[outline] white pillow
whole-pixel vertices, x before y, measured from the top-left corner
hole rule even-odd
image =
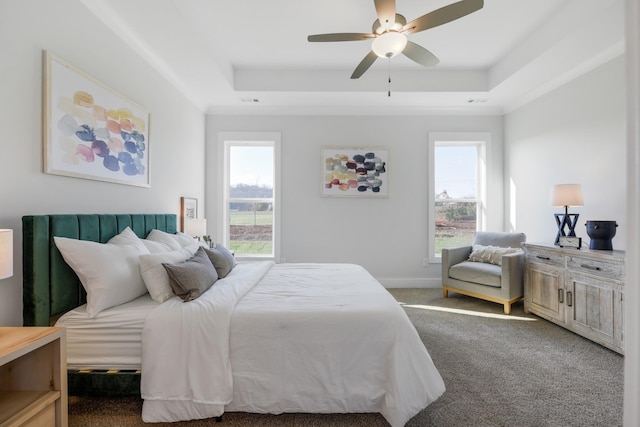
[[[138,247],[131,245],[102,244],[95,242],[59,237],[55,236],[54,241],[64,259],[78,276],[87,293],[87,303],[86,310],[90,318],[94,317],[100,312],[111,307],[128,302],[146,293],[147,291],[140,272],[138,259],[141,253]]]
[[[140,255],[139,258],[140,271],[146,287],[152,299],[160,303],[164,302],[175,295],[170,284],[169,276],[161,263],[176,263],[184,261],[193,256],[198,246],[196,245],[188,248],[182,248],[167,252],[146,254]]]
[[[121,233],[111,238],[107,243],[121,246],[126,245],[131,245],[136,247],[142,253],[148,253],[150,252],[139,237],[133,232],[128,225]]]
[[[149,253],[156,253],[167,252],[172,250],[172,247],[171,247],[165,243],[155,241],[146,239],[141,239],[142,242],[148,250]]]
[[[172,249],[170,250],[176,250],[181,248],[182,244],[179,243],[175,234],[172,234],[161,231],[161,230],[154,229],[147,235],[146,239],[152,241],[162,243],[166,245]]]
[[[198,240],[195,239],[191,236],[182,232],[177,232],[175,235],[176,239],[181,246],[184,247],[190,246],[194,244],[198,244]]]

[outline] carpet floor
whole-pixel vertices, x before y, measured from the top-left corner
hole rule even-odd
[[[444,380],[447,392],[408,422],[407,427],[450,426],[517,426],[521,427],[592,426],[621,426],[623,398],[623,357],[618,354],[542,319],[524,313],[522,301],[514,305],[510,316],[503,315],[501,305],[453,294],[445,300],[440,289],[390,289],[391,293],[405,309],[430,353]],[[312,427],[317,426],[349,426],[378,427],[389,426],[380,414],[295,414],[265,415],[241,413],[225,413],[223,423],[217,425],[212,419],[166,424],[146,424],[140,419],[142,401],[135,397],[101,398],[69,396],[69,426],[74,427],[125,427],[152,426],[195,427],[219,425],[223,427],[280,426]]]

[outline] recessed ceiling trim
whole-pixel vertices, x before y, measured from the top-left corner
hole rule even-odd
[[[236,70],[234,79],[236,91],[243,91],[256,92],[265,91],[298,92],[302,91],[315,92],[387,92],[389,75],[388,71],[378,70],[371,70],[365,75],[356,81],[345,78],[345,72],[332,70]],[[488,90],[488,73],[483,70],[395,70],[391,69],[391,84],[393,92],[480,92]]]
[[[503,108],[494,106],[452,107],[431,106],[423,107],[401,107],[397,106],[385,107],[342,107],[328,106],[288,107],[254,107],[250,108],[241,106],[235,107],[217,107],[207,109],[207,115],[258,115],[321,116],[458,116],[462,115],[469,116],[500,116],[504,114]]]

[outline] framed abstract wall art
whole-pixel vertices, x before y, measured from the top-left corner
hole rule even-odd
[[[49,52],[43,51],[44,68],[43,121],[44,167],[45,173],[145,187],[149,187],[149,114],[142,107]]]
[[[383,198],[389,196],[389,181],[388,170],[389,153],[387,149],[382,147],[322,147],[322,197],[372,197]]]

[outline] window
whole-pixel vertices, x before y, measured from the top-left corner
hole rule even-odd
[[[430,134],[431,173],[429,202],[430,234],[429,254],[430,262],[441,262],[441,248],[471,244],[475,230],[483,230],[485,226],[484,216],[485,198],[485,154],[488,135],[483,133],[473,134],[452,134]]]
[[[279,205],[278,200],[279,174],[279,152],[280,138],[279,134],[251,134],[222,134],[221,138],[224,148],[224,185],[222,209],[223,227],[223,244],[234,251],[237,258],[278,258]]]

